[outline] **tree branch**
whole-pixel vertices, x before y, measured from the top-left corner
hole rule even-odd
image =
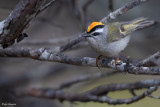
[[[65,44],[61,46],[56,48],[55,51],[58,52],[62,52],[66,51],[66,50],[71,48],[75,45],[85,40],[85,39],[82,35],[84,34],[79,35],[77,38],[75,38],[71,39],[70,41]]]
[[[156,99],[160,99],[160,96],[158,96],[148,95],[148,97]]]
[[[47,49],[43,48],[36,49],[26,48],[15,48],[11,49],[12,48],[8,49],[0,49],[0,57],[24,57],[31,58],[37,60],[45,61],[56,62],[68,64],[74,65],[85,66],[89,66],[96,67],[96,58],[84,57],[85,58],[75,57],[70,57],[64,54],[60,53],[54,52],[54,50]],[[104,58],[99,60],[99,66],[102,67],[111,68],[115,69],[119,71],[125,72],[138,75],[160,75],[160,68],[142,67],[138,67],[131,64],[129,64],[126,62],[122,62],[118,65],[115,65],[115,61],[114,59]]]
[[[158,52],[153,55],[143,60],[136,64],[138,65],[136,66],[140,66],[138,67],[143,66],[148,66],[146,67],[151,66],[160,66],[160,52]]]
[[[106,23],[109,21],[110,21],[117,18],[119,16],[123,14],[133,8],[145,2],[150,1],[148,0],[132,0],[132,1],[128,3],[122,7],[113,12],[111,12],[108,16],[103,18],[101,21],[101,22]]]
[[[40,12],[46,8],[51,4],[54,2],[51,2],[47,5],[42,8],[42,4],[47,0],[20,0],[16,7],[15,8],[12,12],[5,20],[0,23],[0,44],[1,44],[3,48],[5,48],[11,45],[16,41],[14,40],[20,38],[20,35],[26,27],[27,26],[28,26],[30,21]],[[18,43],[18,40],[17,41]]]
[[[39,9],[36,14],[37,15],[41,12],[48,8],[50,6],[56,1],[54,0],[52,0],[44,6]]]
[[[158,86],[156,85],[160,85],[160,80],[147,80],[145,81],[137,82],[133,83],[121,84],[110,84],[103,87],[106,87],[102,89],[96,88],[92,89],[88,92],[81,93],[77,94],[65,92],[60,90],[52,89],[35,89],[37,88],[27,90],[27,93],[23,93],[26,91],[22,91],[24,92],[20,95],[28,95],[36,97],[52,99],[57,99],[61,101],[66,100],[74,102],[74,101],[87,102],[91,101],[103,103],[114,104],[129,104],[135,102],[144,98],[149,95],[153,92],[157,90]],[[134,89],[141,89],[143,88],[149,88],[148,90],[139,95],[135,96],[131,98],[125,99],[113,99],[109,97],[104,95],[104,94],[101,95],[93,93],[88,93],[91,92],[95,92],[95,89],[97,93],[99,91],[101,92],[107,90],[108,92],[113,91],[123,90]]]
[[[98,95],[96,96],[103,95],[104,95],[109,92],[114,91],[128,90],[133,89],[140,89],[147,88],[155,86],[159,86],[160,84],[160,80],[146,80],[144,81],[140,81],[132,83],[121,83],[119,84],[115,83],[117,84],[112,84],[99,86],[87,92],[89,94]]]

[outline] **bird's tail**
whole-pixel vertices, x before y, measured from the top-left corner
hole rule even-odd
[[[120,28],[119,26],[120,32],[121,34],[126,35],[132,33],[134,31],[148,27],[156,23],[154,22],[156,21],[151,20],[147,20],[149,19],[142,17],[128,22],[122,22]]]

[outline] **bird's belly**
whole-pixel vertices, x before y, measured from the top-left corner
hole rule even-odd
[[[92,48],[96,51],[102,55],[107,56],[109,57],[118,55],[123,49],[124,51],[124,49],[127,45],[130,39],[130,36],[128,36],[124,38],[118,41],[117,41],[110,43],[105,42],[105,43],[101,41],[97,41],[97,43],[93,43],[93,42],[90,43]]]

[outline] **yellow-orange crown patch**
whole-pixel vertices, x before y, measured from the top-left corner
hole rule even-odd
[[[91,29],[98,25],[105,25],[101,22],[92,22],[88,27],[87,32],[90,32]]]

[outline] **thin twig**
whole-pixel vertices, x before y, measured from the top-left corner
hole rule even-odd
[[[156,99],[160,99],[160,96],[158,96],[148,95],[148,97]]]
[[[56,48],[56,51],[59,52],[63,52],[67,50],[68,49],[72,48],[72,47],[80,42],[85,41],[83,40],[87,40],[83,37],[82,38],[82,34],[76,38],[71,39],[71,40],[64,45],[61,46]]]
[[[155,53],[154,55],[152,55],[149,57],[143,60],[138,63],[137,62],[137,66],[140,66],[138,67],[143,66],[148,66],[146,67],[153,66],[160,66],[160,52]]]
[[[56,1],[54,0],[52,0],[44,6],[39,9],[36,14],[37,15],[41,12],[48,8],[50,6]]]
[[[122,7],[113,12],[111,12],[108,16],[103,18],[101,21],[101,22],[106,23],[109,21],[110,21],[117,18],[119,16],[123,14],[133,8],[147,1],[150,1],[148,0],[132,0],[132,1],[128,3]]]

